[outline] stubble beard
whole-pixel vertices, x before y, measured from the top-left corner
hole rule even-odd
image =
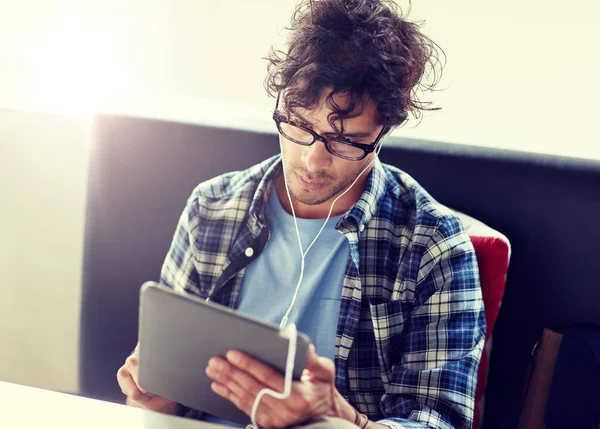
[[[303,204],[313,206],[322,204],[330,200],[332,200],[341,193],[345,191],[352,183],[356,177],[353,173],[350,178],[346,177],[341,181],[337,183],[335,182],[318,191],[309,191],[302,188],[294,171],[292,168],[287,177],[293,177],[292,181],[297,187],[288,185],[290,194],[293,199]],[[300,192],[295,192],[297,188]]]

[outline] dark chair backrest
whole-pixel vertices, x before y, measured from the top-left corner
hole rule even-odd
[[[531,349],[544,326],[559,329],[574,325],[600,325],[600,284],[595,268],[598,264],[600,236],[600,162],[571,159],[440,143],[392,138],[382,151],[381,158],[413,175],[435,198],[449,206],[479,219],[505,234],[511,240],[513,253],[503,305],[495,330],[489,383],[486,398],[485,428],[497,428],[510,406],[518,400]],[[116,383],[116,371],[134,347],[137,336],[138,296],[140,284],[148,280],[157,280],[179,216],[192,189],[199,183],[227,171],[245,168],[278,152],[277,135],[151,120],[112,116],[99,116],[95,119],[86,222],[80,352],[80,390],[81,395],[122,402],[122,395]]]

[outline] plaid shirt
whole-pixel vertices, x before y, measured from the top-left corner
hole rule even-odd
[[[485,320],[476,259],[473,247],[460,222],[451,210],[437,202],[408,174],[377,160],[361,197],[335,227],[349,239],[350,251],[343,287],[335,350],[336,386],[341,395],[370,419],[393,428],[465,429],[472,426],[477,373],[485,336]],[[275,156],[245,171],[228,173],[199,185],[193,192],[181,217],[161,273],[161,282],[180,292],[206,298],[232,308],[237,308],[245,267],[255,260],[267,244],[270,234],[264,214],[272,182],[281,170],[281,157]]]

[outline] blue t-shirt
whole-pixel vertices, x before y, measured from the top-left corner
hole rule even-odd
[[[334,228],[343,215],[330,218],[321,234],[306,256],[304,275],[294,307],[290,313],[288,323],[295,323],[298,330],[308,335],[315,346],[317,354],[334,360],[336,333],[340,309],[343,281],[349,254],[349,245],[346,237]],[[266,213],[271,232],[271,237],[266,247],[256,260],[247,267],[242,286],[238,310],[268,322],[279,324],[291,303],[300,272],[301,256],[292,215],[286,212],[280,202],[275,189],[272,188]],[[305,251],[316,236],[326,219],[297,219],[302,245]],[[230,425],[234,424],[212,416],[205,416],[205,420]]]
[[[333,360],[334,356],[337,324],[339,314],[344,276],[349,254],[349,245],[346,237],[334,228],[343,215],[330,218],[321,234],[306,256],[304,275],[295,304],[290,314],[288,323],[295,323],[299,331],[306,333],[315,345],[317,353]],[[271,231],[271,237],[266,247],[256,260],[247,267],[242,286],[238,310],[272,323],[279,324],[291,302],[300,273],[301,257],[296,234],[293,217],[283,209],[274,188],[270,194],[267,212],[267,217]],[[301,219],[297,219],[302,245],[305,252],[324,223],[325,219]]]

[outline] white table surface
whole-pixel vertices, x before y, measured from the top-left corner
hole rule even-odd
[[[222,429],[226,426],[190,420],[117,404],[4,382],[0,382],[0,428],[18,429],[22,428],[101,429]]]

